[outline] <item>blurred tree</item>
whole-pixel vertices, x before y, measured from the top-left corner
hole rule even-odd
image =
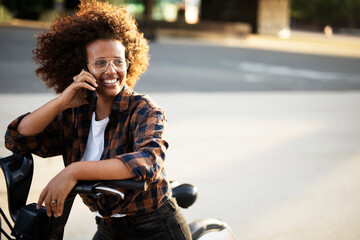
[[[152,11],[154,3],[154,0],[141,0],[143,1],[134,1],[136,2],[142,2],[142,5],[143,3],[145,8],[144,15],[144,19],[149,20],[153,19],[152,18]],[[80,0],[65,0],[64,3],[64,8],[67,10],[75,10],[79,4],[80,2]],[[109,1],[110,3],[119,4],[118,1]],[[135,2],[133,1],[124,1],[127,2],[131,2],[129,3]],[[106,0],[102,0],[100,1],[104,1]],[[120,2],[122,2],[121,0]]]
[[[154,0],[144,0],[145,11],[144,12],[144,19],[147,21],[151,21],[152,19],[152,11],[154,3]]]
[[[4,5],[6,8],[14,14],[16,13],[16,10],[17,2],[13,0],[1,0],[0,4]]]
[[[64,3],[64,8],[67,10],[75,10],[80,3],[80,0],[65,0]]]
[[[201,0],[200,19],[203,20],[226,21],[234,22],[238,21],[239,22],[245,22],[250,23],[253,27],[253,31],[256,32],[257,30],[257,18],[258,0]]]
[[[46,10],[53,9],[55,5],[55,0],[2,0],[3,5],[10,11],[12,12],[15,18],[31,19],[36,20],[38,19],[42,11]]]
[[[360,28],[360,0],[313,0],[310,2],[307,0],[291,0],[291,9],[292,7],[291,15],[294,20],[298,23],[302,23],[313,24],[319,28],[321,28],[326,25],[331,25],[335,27],[350,28]]]

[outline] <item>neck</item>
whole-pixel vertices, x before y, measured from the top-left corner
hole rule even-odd
[[[100,120],[104,119],[110,115],[111,110],[114,99],[115,98],[103,98],[99,97],[97,103],[95,111],[95,119],[96,121],[100,121]]]

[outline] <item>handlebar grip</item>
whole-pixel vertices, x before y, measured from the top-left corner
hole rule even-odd
[[[75,186],[71,192],[71,193],[76,194],[90,194],[98,193],[100,192],[95,189],[98,187],[118,188],[122,188],[126,190],[140,190],[144,191],[147,189],[148,185],[145,181],[136,181],[133,179],[126,179],[124,180],[113,180],[91,181],[79,181],[76,186]]]
[[[103,181],[105,185],[105,186],[112,187],[117,187],[122,188],[128,190],[139,190],[146,191],[148,187],[148,185],[146,181],[136,181],[132,179],[128,179],[124,180],[109,180]]]
[[[94,194],[94,191],[93,191],[95,187],[101,184],[101,182],[87,181],[79,181],[72,190],[71,193],[80,194]]]

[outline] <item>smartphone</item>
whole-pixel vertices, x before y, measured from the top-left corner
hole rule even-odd
[[[89,103],[91,112],[95,111],[97,100],[98,97],[96,91],[92,91],[88,89],[84,88],[84,95],[86,99]],[[85,64],[84,70],[88,72],[90,72],[86,65]],[[88,84],[92,86],[92,84],[88,83]]]

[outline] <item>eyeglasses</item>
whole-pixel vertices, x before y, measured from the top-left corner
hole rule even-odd
[[[118,72],[124,72],[128,69],[130,62],[128,59],[118,58],[98,58],[90,61],[91,62],[87,64],[91,66],[91,68],[92,72],[97,73],[101,73],[106,72],[109,66],[109,62],[111,62],[114,69]]]

